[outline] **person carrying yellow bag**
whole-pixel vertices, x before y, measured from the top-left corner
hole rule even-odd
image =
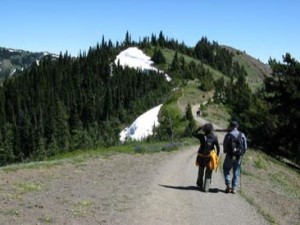
[[[212,176],[212,171],[217,168],[218,160],[220,149],[218,140],[217,136],[213,132],[213,125],[210,123],[206,123],[191,134],[195,137],[200,141],[200,145],[197,156],[196,161],[196,165],[199,166],[197,182],[196,183],[198,187],[199,187],[201,191],[208,192],[210,187]],[[215,150],[213,150],[216,149],[216,153]]]
[[[208,168],[213,171],[213,170],[217,171],[219,161],[219,157],[215,149],[211,151],[210,155],[211,159],[208,165]]]

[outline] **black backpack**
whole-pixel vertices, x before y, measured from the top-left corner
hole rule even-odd
[[[235,156],[239,156],[243,155],[245,151],[244,146],[242,135],[241,131],[240,133],[239,131],[239,135],[236,137],[230,133],[230,138],[228,146],[228,150],[227,150],[230,155]]]
[[[205,142],[204,146],[201,147],[201,152],[206,153],[210,153],[214,148],[215,137],[212,135],[206,135],[204,136]]]

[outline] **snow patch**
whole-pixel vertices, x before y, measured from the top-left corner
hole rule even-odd
[[[13,76],[15,74],[16,70],[16,68],[13,68],[10,72],[9,76]]]
[[[160,71],[156,68],[152,66],[153,62],[150,57],[144,54],[141,50],[136,47],[130,47],[125,50],[121,52],[117,56],[115,60],[115,64],[119,64],[124,67],[129,66],[127,67],[138,69],[143,71],[148,70],[156,71],[165,75],[167,81],[171,81],[171,80],[170,76],[166,74],[162,71]]]
[[[135,140],[140,141],[153,134],[153,127],[155,127],[159,126],[158,118],[158,114],[162,105],[163,104],[161,104],[147,111],[137,118],[131,125],[131,126],[125,128],[120,134],[120,141],[123,142],[127,140]]]

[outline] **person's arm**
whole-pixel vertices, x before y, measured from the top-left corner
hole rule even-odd
[[[217,137],[216,139],[216,145],[215,143],[217,150],[217,154],[219,157],[220,152],[220,148],[219,143]]]
[[[193,136],[199,139],[199,135],[198,132],[202,129],[201,125],[198,129],[193,132],[192,131],[192,136]]]
[[[227,153],[228,139],[229,134],[228,132],[225,136],[223,143],[223,152],[226,153]]]
[[[247,147],[247,139],[244,133],[242,133],[242,137],[244,142],[244,147],[246,153]]]
[[[216,148],[217,152],[218,157],[220,153],[220,147],[218,139],[218,138],[214,133],[214,139],[213,144],[214,148]]]

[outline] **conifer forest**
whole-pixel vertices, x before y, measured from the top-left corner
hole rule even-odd
[[[44,159],[62,152],[74,151],[80,149],[89,149],[101,146],[107,147],[120,144],[119,137],[120,131],[135,118],[150,108],[167,101],[173,89],[181,85],[188,80],[199,80],[199,88],[205,91],[214,90],[214,104],[225,104],[230,110],[231,118],[237,120],[242,124],[242,128],[251,141],[250,145],[274,155],[284,156],[299,163],[300,149],[299,137],[300,115],[300,63],[287,53],[283,57],[283,63],[270,59],[269,64],[273,72],[262,81],[262,87],[254,92],[246,81],[247,73],[244,67],[233,59],[233,53],[214,42],[210,42],[205,36],[193,47],[189,47],[173,39],[166,38],[161,31],[158,36],[153,34],[136,42],[132,40],[128,31],[122,43],[113,43],[109,40],[102,39],[95,47],[91,47],[87,52],[82,52],[76,57],[72,57],[67,53],[62,53],[56,58],[47,55],[38,63],[34,63],[27,69],[3,80],[0,86],[0,166],[12,163]],[[159,72],[138,70],[118,65],[114,61],[119,52],[131,46],[136,46],[142,50],[152,52],[151,58],[153,62],[171,76],[173,81],[169,82]],[[174,52],[171,63],[167,64],[163,49],[168,49]],[[207,65],[223,74],[222,78],[214,79],[210,70],[203,65]],[[157,137],[160,141],[162,136],[167,140],[170,136],[166,129],[157,130]],[[196,60],[188,62],[182,55]],[[176,135],[179,139],[188,133]]]

